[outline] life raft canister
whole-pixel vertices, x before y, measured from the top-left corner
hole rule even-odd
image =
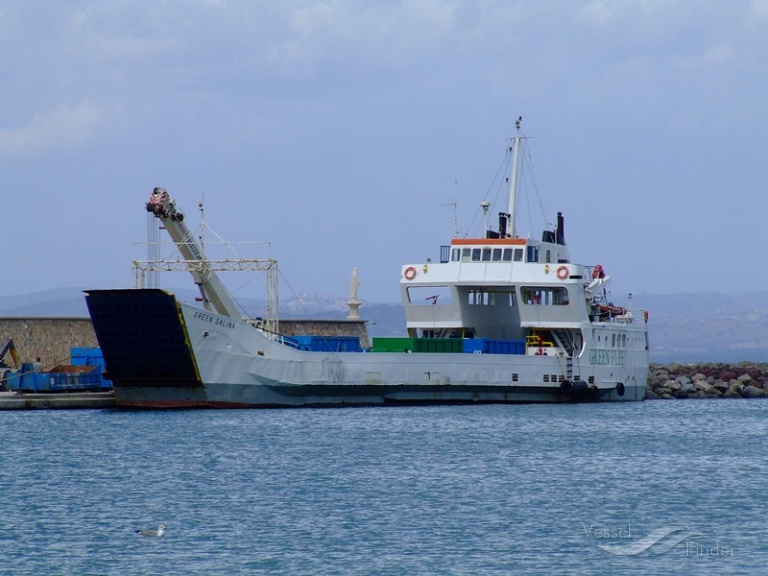
[[[569,274],[569,269],[565,266],[560,266],[557,270],[557,276],[560,280],[568,278]]]
[[[406,280],[412,280],[416,277],[417,273],[417,269],[413,266],[409,266],[404,272],[404,276]]]
[[[601,278],[599,279],[605,278],[605,273],[603,268],[601,264],[597,264],[594,269],[592,273],[592,278],[595,279]]]

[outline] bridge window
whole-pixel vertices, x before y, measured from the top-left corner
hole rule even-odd
[[[523,260],[523,250],[522,248],[518,248],[514,250],[514,261],[519,262]]]
[[[462,251],[461,261],[464,262],[469,262],[471,257],[471,249],[469,248],[464,248]]]
[[[487,262],[491,260],[491,248],[483,248],[482,253],[482,261]]]
[[[539,258],[539,252],[537,246],[528,246],[527,251],[528,252],[527,257],[527,262],[538,262]]]
[[[494,248],[493,250],[492,257],[492,261],[496,262],[501,261],[502,257],[502,249],[500,248]]]
[[[473,248],[472,251],[472,258],[471,258],[473,262],[477,262],[481,261],[481,249],[479,248]]]

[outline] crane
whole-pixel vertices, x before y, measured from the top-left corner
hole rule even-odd
[[[175,201],[168,193],[166,189],[155,187],[146,206],[147,212],[153,213],[156,218],[160,219],[163,225],[187,262],[187,267],[195,283],[199,288],[205,308],[231,318],[243,319],[237,305],[214,271],[212,271],[200,245],[184,222],[184,214],[176,205]]]

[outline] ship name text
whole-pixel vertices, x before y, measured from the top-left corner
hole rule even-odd
[[[235,329],[235,323],[232,321],[224,318],[216,317],[210,314],[199,311],[195,311],[194,314],[194,318],[204,322],[210,323],[222,327],[231,329]]]
[[[626,350],[610,349],[594,349],[590,351],[589,361],[591,365],[605,365],[626,366]]]

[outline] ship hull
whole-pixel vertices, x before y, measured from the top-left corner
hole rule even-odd
[[[613,393],[577,398],[572,398],[558,388],[550,389],[539,387],[393,385],[392,386],[352,385],[268,387],[256,384],[232,384],[208,383],[201,389],[190,389],[147,387],[115,387],[115,397],[117,406],[129,408],[263,408],[294,407],[337,407],[401,405],[505,403],[544,403],[602,401],[635,401],[644,399],[645,387],[638,386],[627,388],[623,397]]]
[[[518,354],[415,353],[371,352],[315,352],[299,350],[286,345],[279,336],[269,334],[245,322],[221,316],[178,301],[173,295],[159,290],[90,290],[86,298],[118,406],[138,408],[180,408],[203,407],[230,408],[476,403],[568,402],[580,401],[638,401],[644,399],[648,365],[644,331],[639,330],[627,340],[638,343],[636,349],[592,351],[588,346],[575,358]]]

